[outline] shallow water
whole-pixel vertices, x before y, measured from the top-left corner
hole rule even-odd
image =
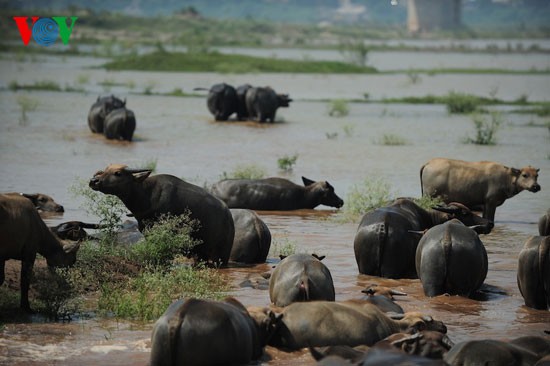
[[[7,60],[0,60],[0,86],[16,80],[23,83],[46,79],[73,84],[80,74],[89,74],[88,94],[45,92],[21,93],[0,91],[0,191],[44,192],[65,206],[65,215],[47,218],[49,224],[72,220],[93,221],[80,206],[81,202],[67,191],[77,178],[87,179],[110,163],[123,163],[134,166],[156,158],[158,173],[169,173],[201,185],[214,182],[239,164],[254,164],[264,167],[269,175],[283,175],[298,183],[302,175],[315,180],[328,179],[344,199],[353,186],[366,178],[380,178],[389,183],[395,196],[420,196],[419,169],[430,158],[441,156],[474,161],[491,160],[518,167],[530,164],[541,169],[539,180],[543,190],[537,193],[522,192],[497,209],[495,230],[481,238],[488,250],[489,268],[483,300],[466,299],[458,296],[425,298],[419,280],[389,280],[358,274],[352,249],[356,223],[343,224],[331,219],[335,212],[324,207],[287,213],[260,213],[277,243],[292,242],[302,251],[326,255],[324,262],[331,270],[335,283],[337,300],[360,297],[360,290],[372,283],[391,286],[410,294],[399,302],[407,310],[421,310],[446,323],[453,342],[474,338],[507,339],[523,335],[539,335],[550,328],[550,312],[525,308],[516,283],[517,254],[528,237],[537,233],[536,221],[550,207],[550,134],[544,124],[548,120],[533,115],[503,114],[504,122],[497,135],[498,144],[494,146],[476,146],[462,143],[465,137],[475,132],[469,116],[449,116],[443,106],[422,105],[350,104],[350,114],[342,118],[328,117],[327,104],[319,99],[359,97],[366,91],[378,96],[441,94],[453,89],[468,92],[489,91],[492,85],[499,85],[497,98],[514,98],[524,93],[534,100],[549,100],[550,80],[549,76],[495,75],[446,75],[426,77],[417,85],[408,85],[406,75],[333,76],[329,75],[235,75],[167,73],[113,72],[85,68],[98,60],[47,57],[41,69],[34,63],[15,64]],[[90,365],[101,364],[124,365],[147,364],[151,325],[90,319],[64,324],[35,322],[6,324],[0,333],[0,363],[22,365],[71,364]],[[156,81],[155,90],[191,89],[196,86],[207,86],[223,80],[235,84],[273,85],[276,90],[289,93],[296,99],[289,108],[279,110],[278,123],[266,125],[251,123],[214,123],[207,110],[205,99],[136,95],[123,88],[110,90],[128,98],[128,106],[137,116],[136,142],[130,143],[111,142],[89,133],[86,118],[90,106],[102,89],[96,84],[108,77],[116,81],[135,80],[137,92],[150,80]],[[268,270],[277,262],[273,259],[266,264],[242,268],[233,267],[221,270],[235,286],[231,294],[247,305],[266,305],[269,301],[268,291],[238,286],[245,280]],[[269,365],[308,364],[312,361],[306,351],[289,354],[268,348]],[[36,111],[28,112],[28,123],[21,123],[16,97],[23,93],[39,101]],[[299,154],[293,172],[285,175],[277,169],[277,157]],[[383,134],[400,135],[407,143],[401,146],[386,146],[378,144]]]

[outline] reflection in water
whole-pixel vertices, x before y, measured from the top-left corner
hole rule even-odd
[[[137,115],[136,142],[118,144],[90,134],[86,121],[88,109],[97,96],[74,93],[33,92],[32,97],[39,101],[38,110],[28,113],[28,126],[20,126],[15,93],[2,91],[0,133],[0,186],[3,191],[43,192],[54,197],[66,210],[62,216],[49,216],[46,221],[50,226],[71,220],[94,222],[67,189],[78,178],[86,180],[109,163],[125,163],[133,167],[156,158],[157,172],[173,174],[199,185],[216,182],[224,172],[231,172],[237,164],[255,164],[266,168],[270,176],[281,175],[276,164],[277,157],[297,153],[299,157],[293,172],[284,176],[297,183],[303,175],[316,180],[329,180],[344,201],[351,187],[369,177],[384,178],[395,195],[416,197],[420,194],[419,167],[431,158],[441,156],[473,161],[490,160],[517,167],[529,164],[541,168],[539,182],[543,189],[535,194],[524,191],[497,209],[495,230],[481,237],[489,256],[489,272],[478,300],[452,296],[425,297],[419,280],[391,280],[358,274],[353,251],[353,240],[358,223],[342,223],[335,219],[335,211],[326,209],[258,213],[270,229],[274,240],[294,242],[298,251],[326,255],[323,263],[331,270],[338,300],[363,297],[361,290],[373,283],[392,287],[409,294],[397,300],[404,309],[422,311],[448,324],[450,338],[455,342],[471,338],[502,338],[525,335],[540,335],[550,325],[550,312],[525,308],[516,283],[517,256],[528,237],[536,234],[536,221],[547,210],[550,199],[550,165],[546,156],[548,133],[543,119],[532,115],[505,114],[506,127],[498,131],[498,144],[489,148],[463,144],[463,138],[474,131],[469,117],[450,115],[440,105],[394,105],[358,103],[350,105],[350,114],[343,120],[327,116],[325,102],[304,99],[360,97],[372,88],[377,96],[439,94],[454,90],[484,93],[493,86],[499,85],[499,97],[516,97],[524,91],[535,99],[548,99],[550,84],[544,74],[533,78],[521,75],[429,76],[416,86],[405,86],[406,76],[235,75],[125,72],[112,74],[113,80],[136,79],[137,86],[154,77],[160,90],[171,91],[175,87],[213,84],[224,79],[235,84],[271,85],[297,98],[291,107],[280,111],[281,122],[265,128],[252,128],[250,123],[213,123],[203,98],[186,98],[128,95],[128,105]],[[68,324],[46,323],[7,323],[0,333],[0,363],[45,365],[50,363],[87,365],[106,364],[130,365],[147,363],[151,324],[81,319]],[[273,257],[267,263],[254,266],[233,266],[221,270],[233,286],[231,294],[247,305],[268,305],[269,297],[262,275],[279,262]],[[268,348],[267,365],[312,364],[308,351],[288,353]],[[61,69],[46,65],[52,77],[59,76],[60,83],[72,83],[83,70],[69,62]],[[405,146],[387,146],[376,143],[384,134],[397,134],[408,140]],[[31,83],[44,77],[31,65],[25,65],[21,83]],[[5,84],[19,76],[15,68],[7,68],[5,59],[0,61],[7,72],[0,75]],[[107,74],[102,70],[89,70],[93,80],[102,80]],[[336,133],[338,138],[328,139],[326,133]]]

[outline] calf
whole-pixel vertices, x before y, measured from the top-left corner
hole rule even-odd
[[[26,198],[18,195],[0,194],[0,285],[4,280],[4,273],[5,261],[9,259],[21,260],[21,296],[20,305],[24,310],[31,311],[28,296],[31,275],[37,252],[46,258],[48,266],[68,266],[74,264],[76,260],[76,255],[80,244],[64,242],[55,237],[40,217],[32,203]]]
[[[517,276],[517,281],[519,289],[525,301],[525,305],[532,308],[545,310],[550,308],[550,236],[533,236],[528,239],[519,254]]]
[[[505,200],[514,196],[524,190],[538,192],[541,188],[537,181],[539,169],[529,166],[519,169],[507,167],[498,163],[485,161],[473,162],[441,158],[435,158],[423,165],[420,171],[420,176],[423,196],[439,197],[446,202],[460,202],[472,209],[482,206],[484,218],[494,222],[496,207],[501,206]]]
[[[55,212],[60,213],[64,212],[64,207],[56,202],[54,200],[52,197],[45,194],[39,193],[30,194],[28,193],[5,193],[11,195],[19,195],[24,197],[30,200],[39,212]]]
[[[331,301],[335,301],[335,293],[333,281],[329,270],[318,258],[311,255],[301,253],[291,255],[283,259],[275,269],[272,274],[270,280],[269,293],[271,301],[277,306],[286,306],[293,302],[300,301],[326,300]]]
[[[213,185],[211,189],[212,194],[223,200],[231,208],[243,208],[255,210],[293,210],[306,208],[311,210],[321,204],[333,207],[340,208],[344,203],[342,199],[335,194],[334,187],[326,181],[315,182],[302,176],[304,187],[283,178],[251,179],[231,179],[223,180]]]

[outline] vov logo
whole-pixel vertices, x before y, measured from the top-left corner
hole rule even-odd
[[[28,21],[29,17],[25,16],[15,16],[14,19],[19,30],[23,42],[26,47],[29,43],[32,34],[32,36],[36,43],[42,46],[49,46],[55,43],[59,35],[64,45],[67,45],[74,26],[78,17],[74,16],[69,18],[71,21],[70,28],[67,24],[67,17],[54,16],[50,18],[33,16],[30,18],[32,22],[32,29],[29,25]]]

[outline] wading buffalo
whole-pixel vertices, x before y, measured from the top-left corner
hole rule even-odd
[[[304,186],[300,186],[286,179],[282,178],[250,179],[231,179],[223,180],[213,185],[211,189],[212,194],[224,201],[231,208],[243,208],[255,210],[293,210],[305,208],[312,209],[319,205],[324,205],[339,208],[343,205],[343,200],[335,194],[334,187],[326,181],[315,182],[302,176]]]
[[[533,365],[538,361],[538,356],[534,353],[522,347],[502,341],[494,340],[471,340],[458,343],[452,347],[450,351],[444,356],[444,360],[451,366],[476,365],[503,365],[526,366]]]
[[[459,202],[473,209],[483,208],[483,217],[494,222],[496,207],[502,205],[506,199],[510,198],[524,190],[538,192],[541,188],[537,181],[539,169],[529,166],[520,169],[512,168],[493,162],[470,162],[441,158],[435,158],[423,165],[420,171],[422,194],[431,197],[439,197],[446,202]]]
[[[249,84],[245,84],[238,87],[237,87],[236,91],[238,103],[237,106],[237,118],[239,121],[246,120],[250,117],[249,116],[248,110],[246,104],[246,94],[248,90],[253,87]]]
[[[401,306],[400,306],[394,302],[394,296],[406,296],[407,294],[384,286],[372,285],[361,291],[367,295],[361,299],[375,305],[384,312],[389,312],[401,314],[405,312],[404,311]]]
[[[271,87],[252,87],[247,90],[245,99],[248,113],[250,118],[257,121],[264,122],[269,121],[274,123],[277,109],[280,107],[288,107],[290,102],[293,100],[288,97],[288,94],[277,94]]]
[[[39,212],[56,212],[60,213],[64,212],[64,207],[56,202],[55,202],[53,198],[47,195],[40,193],[29,194],[27,193],[5,193],[9,195],[13,195],[22,196],[30,200],[35,207]]]
[[[119,197],[134,216],[138,222],[140,231],[164,214],[180,215],[190,211],[190,218],[199,221],[200,228],[191,235],[202,243],[193,248],[193,252],[200,260],[209,260],[226,264],[229,258],[234,237],[234,225],[230,211],[223,202],[210,194],[202,188],[186,182],[176,177],[165,174],[161,174],[150,177],[151,170],[145,169],[129,169],[124,165],[114,164],[109,166],[103,171],[98,171],[89,182],[89,186],[94,190]]]
[[[234,87],[225,83],[220,83],[212,86],[209,90],[207,98],[207,105],[208,109],[214,116],[216,121],[227,121],[231,115],[237,111],[238,104],[237,93]],[[205,90],[202,88],[196,88],[193,90]]]
[[[201,366],[229,364],[234,365],[246,364],[261,357],[266,340],[266,333],[254,320],[243,305],[232,297],[220,302],[216,301],[195,299],[179,300],[171,304],[162,316],[155,323],[152,333],[150,366]]]
[[[86,240],[89,237],[87,233],[84,229],[100,229],[102,225],[96,224],[86,223],[79,221],[69,221],[57,225],[49,228],[58,238],[65,240],[78,241]]]
[[[416,251],[420,236],[410,231],[423,231],[452,219],[456,218],[468,225],[480,225],[476,230],[484,233],[489,232],[492,227],[492,223],[474,214],[465,206],[457,203],[452,203],[445,207],[437,207],[425,210],[409,199],[400,198],[388,206],[379,208],[364,215],[359,225],[354,241],[354,251],[359,273],[390,278],[416,278],[415,259]]]
[[[546,214],[542,216],[539,220],[538,227],[540,237],[541,236],[546,236],[550,235],[550,209],[549,209]]]
[[[21,260],[21,292],[20,307],[30,312],[28,296],[31,275],[37,252],[45,257],[49,267],[68,266],[74,264],[76,260],[76,254],[79,248],[79,244],[62,241],[53,235],[41,218],[30,200],[19,195],[1,194],[0,199],[0,286],[4,280],[4,273],[5,261],[9,259]]]
[[[291,255],[283,259],[275,269],[272,274],[270,280],[269,292],[270,300],[277,306],[286,306],[294,302],[320,300],[335,301],[335,295],[334,285],[330,271],[318,258],[308,254],[299,253]]]
[[[486,277],[488,269],[488,262],[487,253],[483,244],[474,230],[467,227],[458,220],[454,219],[445,223],[433,227],[424,234],[419,242],[416,253],[416,271],[422,283],[425,295],[431,297],[447,293],[453,295],[471,296],[483,283]]]
[[[103,133],[104,129],[104,121],[107,115],[113,110],[119,108],[125,108],[126,100],[123,101],[113,95],[109,96],[103,97],[98,97],[96,102],[92,105],[88,115],[88,123],[90,130],[94,133]]]
[[[442,359],[444,355],[452,348],[454,344],[446,334],[436,331],[423,330],[413,334],[401,333],[396,333],[389,336],[383,340],[376,343],[374,347],[377,348],[391,346],[395,347],[409,354],[422,356],[434,359]]]
[[[105,119],[104,126],[104,134],[107,139],[113,139],[131,141],[136,127],[136,121],[134,113],[130,110],[125,108],[119,108],[114,110],[107,115]]]
[[[235,234],[230,256],[231,261],[246,263],[262,263],[266,260],[271,244],[271,234],[267,226],[254,211],[243,209],[230,209],[233,218],[235,230]]]
[[[533,236],[528,239],[523,248],[519,254],[517,276],[517,281],[519,289],[524,299],[526,306],[537,309],[550,309],[550,236]]]
[[[282,316],[279,320],[278,327],[268,344],[293,350],[305,347],[316,347],[338,345],[354,346],[359,345],[372,345],[392,334],[399,332],[414,332],[420,330],[435,330],[446,333],[446,328],[444,324],[420,313],[414,312],[402,314],[394,314],[391,318],[380,310],[375,305],[359,300],[350,300],[345,302],[315,301],[306,303],[302,302],[293,303],[282,309]]]

